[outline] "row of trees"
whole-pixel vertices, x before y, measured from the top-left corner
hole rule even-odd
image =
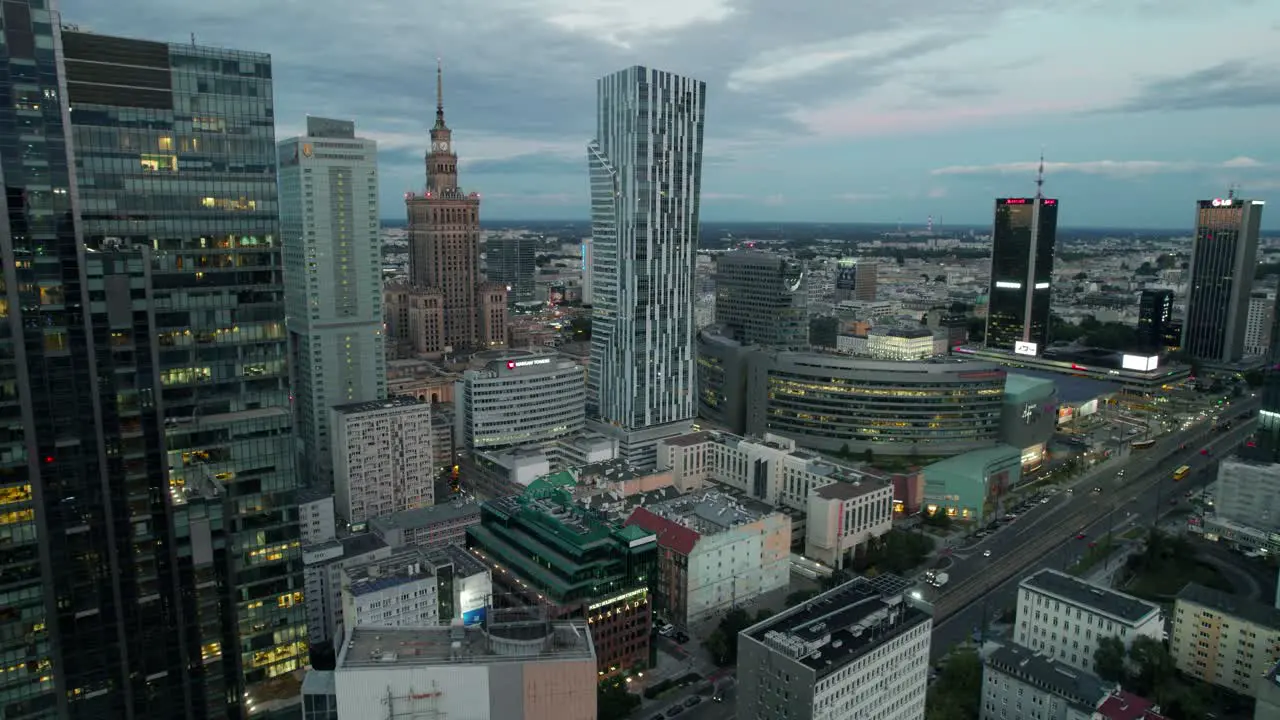
[[[773,614],[771,610],[761,609],[754,616],[743,608],[735,608],[726,613],[704,644],[705,649],[711,654],[714,663],[722,667],[734,666],[737,661],[739,636],[740,632],[766,619]]]

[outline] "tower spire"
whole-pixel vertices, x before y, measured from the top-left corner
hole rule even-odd
[[[1036,198],[1038,200],[1043,199],[1044,167],[1044,154],[1042,149],[1040,156],[1036,182],[1037,189]]]
[[[437,97],[436,116],[436,122],[435,127],[438,129],[446,128],[444,116],[443,95],[442,62],[438,56],[437,61],[437,82],[436,93]]]

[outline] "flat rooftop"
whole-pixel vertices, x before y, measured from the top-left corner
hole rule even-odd
[[[898,576],[885,574],[871,578],[859,577],[743,631],[752,639],[809,667],[819,679],[837,671],[888,641],[922,624],[932,622],[931,614],[904,600],[911,582]]]
[[[771,506],[739,496],[732,496],[714,489],[706,489],[670,499],[654,505],[644,506],[650,511],[666,519],[680,524],[702,535],[710,535],[725,531],[739,525],[751,523],[775,512]]]
[[[1020,585],[1034,591],[1054,596],[1077,605],[1084,606],[1131,624],[1136,623],[1153,614],[1159,614],[1160,608],[1153,603],[1122,593],[1086,582],[1068,574],[1053,569],[1045,569],[1021,581]]]
[[[498,663],[503,662],[530,662],[542,660],[595,662],[595,654],[587,624],[579,622],[548,622],[536,621],[493,625],[487,633],[480,625],[464,626],[460,625],[404,628],[396,627],[359,626],[352,629],[337,661],[336,672],[393,667]]]
[[[430,408],[430,404],[419,401],[415,398],[404,396],[395,396],[383,400],[365,401],[332,406],[334,410],[343,414],[354,414],[408,407]]]
[[[1177,599],[1195,603],[1220,613],[1232,615],[1252,623],[1274,629],[1280,629],[1280,610],[1270,604],[1224,592],[1193,583],[1189,583],[1177,594]]]
[[[426,555],[418,548],[408,548],[394,553],[386,558],[346,567],[342,570],[349,579],[349,588],[352,595],[359,596],[380,591],[416,581],[433,577],[433,568],[426,561]]]
[[[1048,691],[1080,710],[1091,712],[1107,694],[1107,689],[1099,678],[1087,672],[1073,668],[1052,658],[1020,646],[1010,644],[1001,646],[991,652],[986,659],[986,666],[1001,673],[1018,679],[1039,689]]]
[[[466,577],[489,572],[489,568],[482,562],[463,547],[456,545],[446,545],[427,551],[427,560],[438,566],[451,562],[455,569],[454,573],[455,577]]]
[[[404,510],[369,520],[370,526],[381,532],[392,530],[414,530],[444,523],[457,521],[473,517],[478,521],[480,513],[480,503],[473,501],[456,500],[451,502],[418,508]]]

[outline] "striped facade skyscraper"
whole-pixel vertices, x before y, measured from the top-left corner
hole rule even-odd
[[[655,464],[657,440],[687,431],[696,414],[695,365],[694,279],[698,236],[706,85],[702,81],[635,65],[598,80],[597,135],[588,147],[591,192],[591,285],[593,321],[587,409],[597,428],[618,439],[619,455],[642,469]]]

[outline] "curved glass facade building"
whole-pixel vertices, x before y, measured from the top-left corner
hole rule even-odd
[[[775,351],[746,347],[708,330],[699,337],[699,404],[705,418],[736,432],[757,435],[773,433],[793,438],[799,445],[832,453],[844,449],[857,453],[870,449],[876,454],[937,456],[957,454],[1000,443],[1006,372],[995,363],[954,360],[899,362],[806,351]]]

